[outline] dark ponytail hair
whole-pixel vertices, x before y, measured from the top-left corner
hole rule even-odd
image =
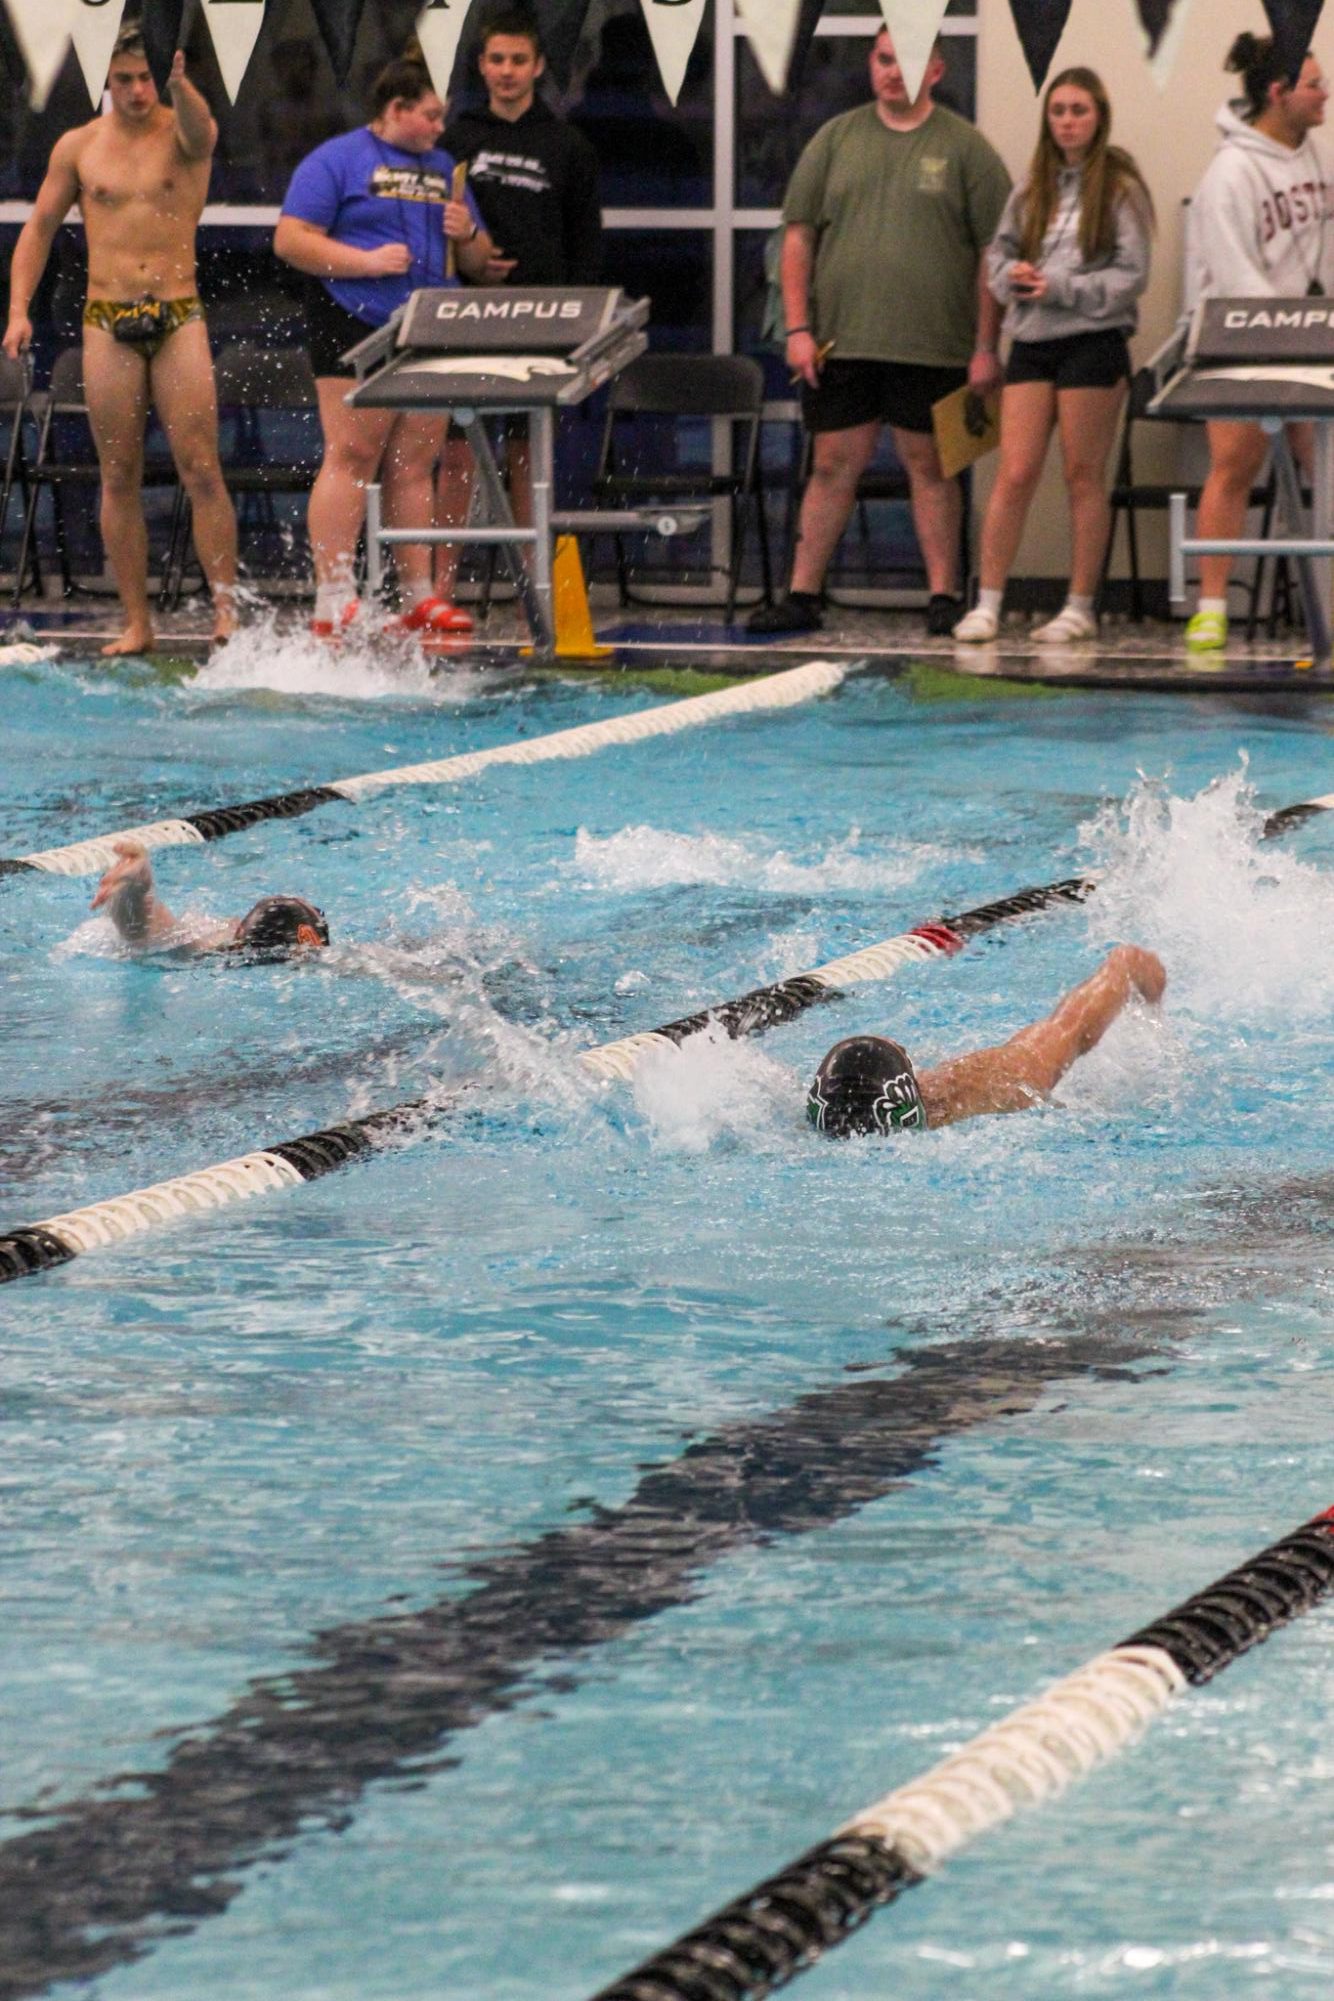
[[[377,118],[397,99],[413,104],[435,89],[430,73],[421,57],[408,54],[391,61],[377,76],[372,86],[371,99],[373,116]]]
[[[1274,38],[1256,36],[1247,30],[1236,37],[1225,62],[1225,70],[1241,77],[1246,98],[1248,120],[1253,121],[1264,113],[1268,106],[1270,90],[1275,82],[1288,86],[1293,80]]]

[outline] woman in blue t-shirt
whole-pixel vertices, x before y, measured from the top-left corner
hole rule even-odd
[[[307,324],[325,446],[323,461],[310,496],[308,521],[317,582],[314,633],[332,637],[356,614],[352,561],[365,514],[365,488],[383,477],[386,525],[417,526],[432,520],[433,469],[443,443],[444,419],[424,414],[349,408],[344,399],[353,368],[342,359],[347,350],[389,319],[417,288],[457,284],[460,277],[447,275],[447,244],[453,244],[455,269],[463,278],[480,279],[493,249],[473,199],[451,200],[453,159],[438,147],[446,110],[421,62],[406,58],[390,63],[374,84],[370,125],[325,142],[300,163],[293,176],[273,242],[276,255],[319,282],[308,287]],[[407,630],[467,630],[472,622],[450,603],[432,597],[430,549],[425,545],[398,545],[396,565]]]

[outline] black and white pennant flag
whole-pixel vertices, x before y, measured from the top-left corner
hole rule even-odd
[[[881,10],[893,44],[894,52],[910,98],[916,100],[949,0],[880,0]]]
[[[640,0],[664,87],[673,105],[677,103],[705,9],[706,0]]]
[[[802,7],[802,0],[735,0],[736,12],[745,28],[757,64],[773,95],[782,95],[786,85]]]
[[[1072,0],[1010,0],[1011,10],[1036,92],[1041,90],[1070,13]]]
[[[42,111],[66,57],[81,0],[6,0],[6,8],[28,72],[28,97],[33,110]]]
[[[125,0],[77,0],[71,31],[72,39],[91,102],[95,107],[101,103],[112,51],[125,9]]]
[[[322,40],[329,54],[336,80],[340,87],[346,84],[353,60],[357,31],[365,0],[311,0],[311,5]]]
[[[203,8],[223,82],[230,102],[235,102],[263,23],[266,0],[203,0]]]
[[[415,32],[436,92],[442,99],[447,99],[460,40],[469,15],[472,0],[429,0],[416,19]]]
[[[1322,12],[1323,0],[1264,0],[1264,7],[1277,47],[1277,52],[1289,76],[1295,77],[1312,42],[1316,26]]]
[[[1176,52],[1185,26],[1190,0],[1136,0],[1136,8],[1142,31],[1151,74],[1160,89],[1166,88],[1174,64]]]

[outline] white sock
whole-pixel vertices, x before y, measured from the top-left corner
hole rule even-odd
[[[977,597],[977,608],[999,619],[1004,589],[991,589],[984,587],[979,589]]]
[[[1094,601],[1092,595],[1084,596],[1070,592],[1067,596],[1065,608],[1074,610],[1087,617],[1092,617]]]
[[[316,594],[314,617],[320,623],[337,624],[348,597],[347,585],[340,582],[318,584]]]
[[[429,581],[402,585],[401,593],[405,609],[410,612],[435,595],[432,585]]]
[[[1205,597],[1201,596],[1198,605],[1198,611],[1202,613],[1213,613],[1226,617],[1228,609],[1228,601],[1226,596],[1216,597]]]

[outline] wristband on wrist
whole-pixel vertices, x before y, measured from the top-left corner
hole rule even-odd
[[[810,333],[811,329],[809,325],[801,325],[794,327],[787,328],[787,337],[790,338],[797,334],[806,333]]]

